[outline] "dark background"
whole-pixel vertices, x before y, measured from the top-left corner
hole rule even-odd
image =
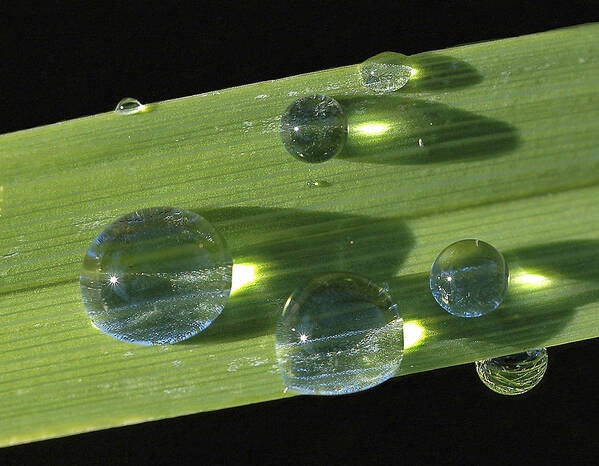
[[[329,2],[323,5],[289,1],[270,6],[256,2],[243,6],[220,2],[216,5],[182,6],[175,2],[160,9],[131,4],[125,9],[97,8],[82,3],[76,8],[55,3],[43,10],[21,6],[19,11],[5,10],[2,16],[0,133],[13,131],[111,110],[122,96],[133,96],[145,103],[354,63],[387,49],[408,54],[473,42],[503,38],[599,20],[597,2],[563,2],[557,6],[543,2],[496,3],[493,7],[479,3],[396,2],[393,8],[374,3]],[[472,364],[395,379],[367,392],[335,398],[302,397],[73,436],[0,450],[0,464],[179,464],[192,460],[200,464],[314,464],[540,463],[596,463],[599,452],[597,385],[598,341],[588,341],[550,349],[549,370],[540,385],[527,395],[508,398],[493,394],[480,383]]]

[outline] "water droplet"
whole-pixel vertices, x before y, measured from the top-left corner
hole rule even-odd
[[[348,129],[347,119],[340,104],[332,98],[322,95],[313,95],[299,98],[289,106],[282,116],[279,127],[282,141],[287,151],[295,157],[305,162],[316,163],[323,162],[330,159],[341,151],[347,139]]]
[[[276,331],[276,347],[278,362],[284,385],[299,393],[310,394],[336,394],[356,392],[377,385],[394,375],[399,368],[403,355],[403,322],[397,313],[389,293],[370,281],[355,275],[336,273],[320,276],[294,292],[288,300],[279,318]]]
[[[433,296],[440,306],[452,314],[461,317],[476,317],[489,313],[498,307],[504,299],[508,284],[509,272],[502,254],[489,244],[480,240],[468,239],[456,242],[444,249],[438,256],[432,266],[430,274],[430,286]]]
[[[118,114],[123,114],[123,115],[136,113],[144,109],[146,105],[142,105],[138,100],[133,98],[128,97],[122,99],[117,105],[114,111]]]
[[[306,185],[311,188],[318,188],[327,187],[331,186],[331,183],[325,180],[311,180],[306,182]]]
[[[366,62],[361,65],[360,73],[363,85],[374,92],[381,93],[397,91],[407,84],[414,71],[410,66],[398,64],[381,63],[373,62]]]
[[[480,378],[485,385],[497,393],[504,395],[519,395],[527,392],[536,386],[541,380],[546,372],[548,361],[548,356],[545,348],[539,348],[512,355],[505,356],[478,361],[475,364],[477,372]]]
[[[134,212],[118,219],[99,234],[90,246],[84,259],[80,280],[83,303],[93,323],[101,330],[117,339],[140,344],[156,344],[175,343],[191,337],[204,329],[220,314],[228,299],[231,288],[232,258],[224,240],[209,222],[195,213],[169,208],[150,208]]]

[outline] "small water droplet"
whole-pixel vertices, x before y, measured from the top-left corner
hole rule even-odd
[[[489,244],[480,240],[469,239],[456,242],[444,249],[438,256],[432,266],[430,274],[430,288],[433,296],[440,306],[452,314],[461,317],[478,317],[494,310],[500,305],[504,298],[507,289],[509,276],[508,268],[502,254]]]
[[[340,152],[346,142],[348,131],[347,119],[340,104],[332,98],[322,95],[312,95],[298,99],[289,106],[283,114],[279,125],[282,142],[288,152],[295,157],[305,162],[318,163],[328,160]]]
[[[331,186],[331,183],[325,180],[311,180],[306,182],[306,185],[311,188],[318,188],[327,187]]]
[[[84,260],[80,280],[83,303],[93,323],[101,330],[118,339],[144,345],[174,343],[187,339],[203,330],[220,314],[228,299],[231,288],[232,259],[225,242],[212,225],[198,214],[171,208],[150,208],[134,212],[118,219],[99,234],[89,247]]]
[[[403,355],[403,321],[392,307],[393,303],[390,294],[367,279],[349,274],[334,273],[318,277],[294,292],[288,300],[278,320],[275,343],[279,367],[284,385],[299,393],[310,394],[330,394],[350,393],[366,389],[385,381],[398,371]]]
[[[145,109],[145,105],[142,105],[138,100],[133,98],[128,97],[122,99],[117,105],[115,109],[115,113],[124,115],[129,114],[133,114]]]
[[[548,362],[548,356],[545,348],[539,348],[512,355],[505,356],[478,361],[475,364],[477,372],[480,378],[485,385],[495,392],[504,395],[517,395],[525,393],[529,391],[537,385],[542,379],[546,371]]]
[[[361,65],[360,74],[363,85],[369,89],[377,93],[381,93],[397,91],[406,85],[413,73],[413,68],[406,65],[371,62],[366,62]]]

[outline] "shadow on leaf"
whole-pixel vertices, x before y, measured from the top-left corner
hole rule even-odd
[[[475,85],[483,80],[482,76],[474,67],[463,61],[454,57],[429,52],[408,56],[393,52],[383,52],[365,61],[365,63],[371,62],[389,64],[406,65],[413,68],[414,74],[403,88],[401,92],[416,92],[448,90]]]
[[[436,303],[430,292],[428,274],[418,274],[396,278],[391,283],[391,291],[399,302],[404,315],[408,319],[422,320],[438,342],[452,343],[469,346],[473,352],[479,349],[498,351],[503,354],[542,346],[568,324],[581,306],[599,301],[599,241],[585,241],[557,242],[505,251],[504,255],[510,267],[511,282],[504,303],[496,310],[482,317],[469,319],[451,316]]]
[[[337,97],[346,112],[349,124],[349,134],[345,147],[338,157],[353,162],[384,164],[426,164],[448,162],[480,160],[501,155],[516,148],[519,143],[518,131],[509,124],[437,103],[393,95],[383,96],[347,97]]]
[[[330,213],[308,212],[303,210],[247,207],[193,210],[209,220],[227,240],[236,264],[244,264],[255,268],[257,279],[233,293],[221,315],[205,331],[181,344],[197,344],[210,341],[217,342],[248,339],[274,331],[278,315],[290,294],[303,283],[321,274],[331,272],[348,272],[357,274],[381,284],[393,276],[411,249],[413,242],[411,233],[403,221],[396,218],[374,219],[367,217]]]

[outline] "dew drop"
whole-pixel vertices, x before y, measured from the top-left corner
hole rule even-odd
[[[377,93],[383,93],[397,91],[406,85],[413,73],[413,68],[406,65],[371,62],[366,62],[361,65],[360,74],[363,85],[369,89]]]
[[[311,188],[317,188],[330,187],[331,183],[325,180],[310,180],[306,182],[306,185]]]
[[[228,299],[232,281],[232,258],[224,240],[208,221],[195,213],[169,208],[150,208],[133,212],[118,219],[98,235],[89,247],[84,260],[80,280],[83,303],[93,323],[101,330],[118,339],[143,345],[173,343],[187,339],[203,330],[220,314]]]
[[[430,274],[430,289],[437,303],[451,314],[461,317],[478,317],[493,311],[502,303],[507,289],[509,276],[508,268],[501,253],[488,243],[473,239],[468,239],[453,243],[442,251],[433,263]]]
[[[296,100],[289,106],[281,117],[280,126],[280,135],[284,146],[289,153],[300,160],[311,163],[319,163],[330,159],[341,151],[347,139],[348,129],[347,119],[340,104],[332,98],[322,95],[311,95]]]
[[[403,355],[403,321],[399,316],[388,291],[359,276],[341,273],[319,276],[294,292],[288,300],[278,320],[275,343],[279,367],[284,385],[296,392],[306,394],[341,394],[364,390],[381,383],[395,374],[399,368]]]
[[[475,364],[477,372],[480,378],[485,385],[495,392],[504,395],[517,395],[525,393],[529,391],[537,385],[542,379],[547,369],[548,359],[546,348],[539,348],[512,355],[505,356],[478,361]]]
[[[122,99],[117,105],[115,109],[115,113],[124,115],[137,113],[145,108],[145,105],[142,105],[138,100],[133,98],[128,97]]]

